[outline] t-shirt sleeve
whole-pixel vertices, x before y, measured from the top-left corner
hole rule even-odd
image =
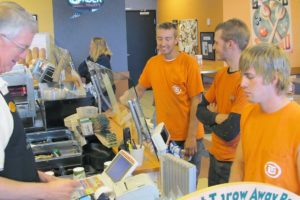
[[[151,87],[150,72],[151,74],[150,67],[151,67],[150,60],[146,63],[146,65],[143,70],[142,74],[140,76],[138,83],[145,88],[149,88]]]
[[[231,109],[231,112],[241,114],[243,110],[248,103],[247,97],[246,96],[243,90],[240,85],[239,85],[237,89],[237,94],[235,99],[234,104]]]
[[[215,90],[218,79],[219,75],[220,77],[220,73],[221,72],[217,73],[211,85],[208,90],[205,94],[205,97],[208,102],[211,103],[215,102],[216,96],[216,90]]]
[[[241,132],[242,134],[243,130],[243,127],[246,122],[248,117],[249,117],[250,114],[252,109],[254,108],[254,104],[252,104],[248,103],[244,108],[241,114],[240,126]]]
[[[187,90],[188,93],[190,97],[193,97],[199,94],[204,91],[204,89],[200,72],[199,66],[195,60],[193,59],[191,59],[190,62],[190,67],[188,73]]]

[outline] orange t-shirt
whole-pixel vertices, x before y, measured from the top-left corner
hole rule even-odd
[[[241,74],[239,71],[232,73],[228,73],[229,68],[225,66],[225,68],[221,70],[217,73],[211,86],[205,95],[208,102],[212,103],[216,103],[217,107],[217,112],[223,114],[228,114],[231,112],[241,114],[244,107],[248,103],[247,98],[242,89],[240,85],[241,81]],[[211,146],[209,150],[212,155],[219,161],[232,161],[234,160],[236,148],[239,141],[239,135],[232,140],[227,142],[219,137],[215,134],[212,134],[212,142]]]
[[[171,140],[183,141],[186,139],[187,135],[190,116],[191,98],[203,92],[203,86],[199,66],[194,58],[185,53],[180,53],[175,60],[170,61],[166,61],[162,55],[158,55],[151,58],[147,63],[140,77],[139,82],[140,85],[146,88],[152,87],[153,90],[157,115],[157,123],[164,122],[171,136]],[[204,132],[203,125],[199,122],[198,128],[197,139],[203,138]]]
[[[300,106],[294,102],[290,102],[290,103],[278,111],[271,113],[264,113],[258,104],[247,106],[242,115],[241,122],[241,140],[244,163],[244,177],[243,181],[251,181],[269,183],[286,189],[300,195],[300,183],[298,179],[297,166],[297,151],[300,146],[300,128],[299,124],[300,114]]]

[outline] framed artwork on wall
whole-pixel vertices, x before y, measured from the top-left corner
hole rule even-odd
[[[198,23],[197,19],[183,19],[179,20],[173,20],[173,23],[176,23],[178,28],[178,33],[179,41],[178,45],[179,47],[179,51],[185,52],[189,54],[194,55],[198,53]]]
[[[257,44],[263,42],[271,43],[275,45],[288,52],[293,52],[293,35],[292,28],[291,5],[291,1],[287,0],[263,0],[265,1],[257,0],[252,0],[251,13],[252,34],[252,38],[253,44]]]
[[[203,59],[208,60],[215,60],[215,51],[213,50],[214,36],[214,32],[200,32],[200,43],[201,51]]]

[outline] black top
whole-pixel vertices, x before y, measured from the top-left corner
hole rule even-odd
[[[89,72],[88,67],[85,60],[79,65],[78,70],[78,72],[80,76],[85,78],[86,80],[86,84],[90,83],[91,81],[91,76]],[[97,60],[96,63],[105,67],[111,70],[110,57],[109,55],[100,55]],[[91,61],[93,62],[90,57],[87,57],[86,61],[87,60]]]
[[[224,140],[228,142],[234,139],[240,132],[240,119],[241,115],[237,113],[231,112],[229,114],[228,118],[220,124],[216,124],[215,120],[218,113],[209,111],[206,105],[209,105],[209,103],[205,97],[206,96],[202,95],[202,100],[198,105],[196,115],[199,121],[203,124],[211,128],[212,131],[219,137]]]
[[[40,180],[37,171],[33,154],[30,146],[26,144],[25,134],[23,125],[19,116],[15,109],[11,109],[11,113],[13,117],[14,125],[12,134],[5,150],[5,156],[4,167],[3,171],[0,171],[0,176],[19,181],[32,182],[39,182]],[[16,106],[8,92],[8,94],[4,96],[0,91],[0,95],[2,95],[6,101],[8,105],[15,105],[10,107]]]

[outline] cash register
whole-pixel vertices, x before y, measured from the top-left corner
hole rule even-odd
[[[131,200],[136,198],[145,200],[150,199],[159,199],[159,193],[157,187],[151,179],[148,174],[142,174],[131,176],[132,172],[135,170],[138,165],[137,161],[133,158],[130,154],[123,150],[121,150],[114,158],[111,163],[104,171],[102,174],[89,177],[85,179],[80,180],[81,184],[81,188],[77,190],[72,199],[75,199],[79,197],[94,193],[94,198],[96,199],[104,193],[107,193],[110,198],[118,200]]]

